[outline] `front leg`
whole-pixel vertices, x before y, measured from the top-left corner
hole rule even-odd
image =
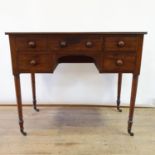
[[[24,124],[23,118],[22,105],[21,92],[20,79],[20,75],[18,74],[16,75],[14,75],[15,85],[16,94],[17,104],[18,109],[19,123],[21,133],[25,136],[26,135],[27,135],[25,131],[24,133],[24,126],[23,128]]]
[[[130,103],[129,117],[128,124],[128,132],[130,135],[131,136],[135,135],[133,134],[135,133],[131,132],[132,124],[133,124],[133,120],[134,110],[136,97],[137,91],[138,79],[138,75],[134,75],[133,73],[132,86],[131,94]]]

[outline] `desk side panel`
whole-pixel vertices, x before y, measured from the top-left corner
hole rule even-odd
[[[144,36],[142,33],[141,35],[137,35],[137,39],[138,37],[137,42],[137,53],[136,66],[134,73],[135,74],[139,75],[140,74],[141,66],[142,55],[143,49],[143,40]]]
[[[16,38],[14,35],[9,35],[10,49],[11,57],[12,65],[12,69],[13,75],[17,74],[18,73],[17,69],[17,65],[16,62],[17,64],[16,57],[16,40],[15,42]]]

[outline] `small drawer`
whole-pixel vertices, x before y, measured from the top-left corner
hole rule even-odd
[[[47,38],[45,37],[17,37],[16,40],[16,50],[22,50],[20,51],[24,50],[31,51],[42,50],[46,50],[47,48]]]
[[[102,60],[102,66],[103,72],[112,72],[110,73],[119,72],[133,72],[135,68],[136,56],[132,55],[125,55],[111,54],[107,54],[107,56],[106,54]]]
[[[134,51],[135,53],[136,49],[137,41],[137,37],[133,36],[134,37],[130,36],[132,37],[117,36],[113,36],[111,37],[105,37],[105,44],[104,46],[106,51],[125,51],[123,52],[127,51],[131,52]]]
[[[40,54],[42,53],[38,54],[30,53],[22,54],[24,53],[19,53],[17,56],[17,65],[18,69],[22,72],[50,72],[53,68],[53,59],[52,55],[48,54]]]
[[[102,49],[102,41],[100,36],[92,35],[94,36],[77,35],[67,35],[63,36],[63,35],[58,36],[59,35],[55,36],[49,37],[48,41],[48,45],[50,49],[50,50],[65,51],[73,51],[71,52],[78,51],[98,51]]]

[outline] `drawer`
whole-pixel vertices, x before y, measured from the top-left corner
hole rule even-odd
[[[48,41],[48,45],[50,49],[50,50],[65,51],[73,51],[71,52],[78,51],[98,51],[102,49],[102,41],[101,36],[93,35],[88,36],[84,35],[67,35],[65,36],[61,35],[57,35],[55,36],[49,37]]]
[[[20,72],[51,72],[53,68],[53,59],[52,55],[48,54],[44,54],[40,53],[40,54],[29,53],[23,54],[24,53],[19,53],[17,56],[17,67]]]
[[[118,36],[114,36],[110,37],[105,37],[105,44],[104,46],[106,51],[125,51],[123,52],[128,51],[136,51],[137,39],[137,37],[133,36],[134,37],[130,36],[132,37]]]
[[[102,59],[102,66],[103,72],[112,72],[110,73],[119,72],[133,72],[135,68],[136,62],[136,56],[134,55],[128,54],[130,55],[110,54],[106,54]]]
[[[26,37],[22,36],[24,37],[20,36],[22,37],[18,36],[20,37],[16,37],[16,50],[22,50],[20,51],[26,50],[31,52],[33,51],[42,50],[46,50],[47,48],[47,38],[42,36],[38,37],[40,36],[36,37],[38,36],[33,37],[35,36],[30,37]]]

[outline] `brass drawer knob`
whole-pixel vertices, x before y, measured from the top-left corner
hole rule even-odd
[[[62,48],[67,46],[67,42],[65,41],[61,41],[60,43],[60,47],[62,47]]]
[[[125,42],[121,40],[122,41],[119,41],[117,45],[119,46],[117,47],[124,47],[125,46]]]
[[[37,64],[36,60],[31,60],[30,63],[32,65],[36,65]]]
[[[93,45],[94,44],[90,41],[87,41],[85,45],[87,48],[91,48]]]
[[[29,41],[28,43],[28,47],[33,48],[37,47],[36,46],[36,45],[35,41]]]
[[[124,63],[122,59],[117,59],[116,62],[117,67],[118,66],[122,66]]]

